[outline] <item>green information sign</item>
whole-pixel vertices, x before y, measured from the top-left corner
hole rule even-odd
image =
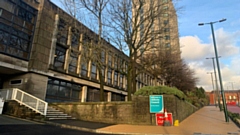
[[[163,113],[164,111],[163,96],[161,95],[151,95],[149,96],[150,104],[150,113]]]

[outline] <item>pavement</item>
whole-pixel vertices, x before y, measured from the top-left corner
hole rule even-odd
[[[92,122],[77,120],[57,120],[45,121],[33,120],[36,122],[40,122],[48,125],[48,124],[64,128],[79,130],[84,131],[95,133],[111,134],[118,135],[116,134],[135,135],[240,135],[240,129],[230,120],[229,122],[225,122],[224,112],[219,110],[216,106],[205,106],[187,118],[178,125],[180,126],[168,126],[138,125],[116,124],[111,124]],[[0,116],[0,126],[2,122],[2,124],[7,125],[12,123],[17,124],[16,119],[20,119],[18,118],[10,117],[12,118]],[[228,107],[229,111],[233,110],[240,112],[240,107]],[[32,121],[27,120],[19,122],[22,124],[27,124]]]
[[[102,123],[91,122],[76,120],[57,120],[45,121],[45,123],[50,124],[61,127],[92,132],[98,133],[113,134],[118,135],[116,134],[135,135],[238,135],[240,134],[240,130],[229,118],[229,122],[225,122],[225,119],[224,112],[219,110],[217,107],[213,106],[205,106],[190,116],[180,123],[179,122],[179,126],[160,126],[140,125],[115,124],[117,125],[110,124],[106,124]]]

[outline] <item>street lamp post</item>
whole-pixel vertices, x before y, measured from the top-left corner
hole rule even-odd
[[[215,57],[211,57],[209,58],[205,58],[208,59],[212,59],[213,66],[215,79],[215,84],[217,95],[219,108],[221,112],[222,111],[220,103],[219,89],[218,85],[216,72],[214,58],[215,60]],[[220,57],[221,56],[217,57],[220,58]]]
[[[228,82],[231,83],[232,89],[233,91],[234,89],[233,83],[235,82]]]
[[[197,25],[201,26],[206,24],[210,24],[211,28],[213,41],[215,53],[216,60],[218,72],[220,85],[222,98],[224,111],[225,117],[225,121],[228,122],[229,122],[228,114],[227,109],[225,98],[225,93],[224,95],[222,80],[221,75],[219,62],[218,57],[217,47],[216,45],[214,32],[213,25],[214,23],[226,21],[226,19],[221,19],[221,20],[213,22],[205,23],[200,23]]]
[[[206,73],[211,75],[212,84],[213,88],[213,92],[214,90],[214,85],[212,73],[214,72],[208,72]],[[217,102],[216,98],[214,98],[215,104],[217,108],[217,105],[216,100]],[[217,94],[215,90],[215,97],[217,97]]]

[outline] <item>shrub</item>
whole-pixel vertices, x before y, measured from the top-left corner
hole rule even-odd
[[[169,95],[174,95],[181,99],[186,99],[186,95],[181,91],[176,88],[172,87],[162,86],[146,86],[142,88],[135,92],[134,95],[140,95],[144,96],[155,95],[160,95],[164,94]]]
[[[239,124],[240,117],[239,113],[233,113],[228,111],[228,114],[229,116],[235,124],[239,127],[240,127],[240,122]]]

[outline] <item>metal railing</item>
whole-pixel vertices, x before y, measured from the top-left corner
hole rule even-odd
[[[48,103],[36,97],[21,90],[17,88],[11,88],[7,89],[0,89],[0,97],[1,97],[5,100],[14,100],[18,102],[22,105],[24,105],[29,108],[30,108],[38,113],[40,113],[42,115],[46,115],[47,111]]]

